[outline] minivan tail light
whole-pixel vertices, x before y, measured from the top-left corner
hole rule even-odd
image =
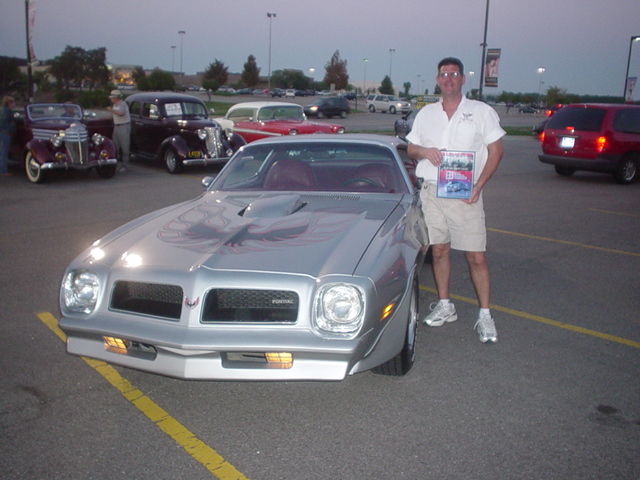
[[[596,143],[596,147],[598,152],[600,153],[604,151],[607,147],[607,139],[605,136],[601,136],[597,138]]]

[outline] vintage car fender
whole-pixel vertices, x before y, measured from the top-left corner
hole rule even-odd
[[[247,144],[246,140],[240,135],[236,133],[230,132],[226,132],[226,135],[230,145],[234,152],[238,150],[241,147]]]
[[[33,158],[40,164],[50,163],[53,159],[52,154],[45,141],[38,139],[33,139],[26,144],[26,148],[24,152],[23,159],[26,157],[26,154],[29,150],[31,153]]]
[[[161,158],[164,151],[168,148],[172,148],[176,153],[177,157],[181,160],[188,158],[188,154],[189,150],[188,146],[183,137],[178,135],[174,135],[165,139],[160,145],[156,154],[157,158]]]

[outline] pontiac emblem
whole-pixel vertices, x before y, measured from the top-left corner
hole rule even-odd
[[[186,306],[191,309],[195,308],[199,303],[199,297],[192,301],[187,297],[185,297],[184,302],[185,306]]]

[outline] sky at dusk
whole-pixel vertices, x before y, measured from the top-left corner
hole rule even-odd
[[[36,20],[33,34],[35,55],[43,61],[57,56],[69,45],[90,49],[106,47],[108,64],[140,65],[147,69],[181,70],[189,74],[205,70],[216,58],[224,63],[230,73],[240,73],[249,55],[254,55],[262,75],[267,75],[269,60],[269,32],[271,23],[271,71],[288,68],[299,69],[319,81],[324,75],[324,68],[335,51],[346,61],[351,83],[379,82],[390,73],[394,86],[401,89],[404,82],[434,90],[437,61],[446,56],[456,56],[464,62],[467,75],[467,90],[478,87],[487,0],[279,0],[182,0],[175,2],[156,0],[36,0]],[[502,48],[498,88],[483,87],[485,95],[513,92],[537,92],[554,85],[575,94],[622,95],[631,35],[640,35],[640,0],[490,0],[487,48]],[[25,0],[2,0],[0,7],[0,55],[26,58]],[[632,50],[630,76],[640,76],[640,44],[638,40]],[[277,13],[270,20],[267,12]]]

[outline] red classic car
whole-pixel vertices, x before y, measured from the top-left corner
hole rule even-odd
[[[17,127],[10,151],[10,158],[24,165],[28,179],[34,183],[42,183],[47,178],[47,172],[58,169],[71,170],[71,169],[82,170],[95,169],[101,178],[110,178],[114,176],[117,167],[116,150],[111,138],[113,123],[110,117],[98,118],[85,116],[80,106],[75,104],[31,104],[25,106],[24,113],[19,114],[16,119]]]
[[[341,125],[308,121],[301,106],[295,103],[275,102],[246,102],[237,104],[231,107],[223,118],[216,119],[226,131],[241,135],[247,143],[266,137],[301,134],[324,133],[345,133],[345,128]]]

